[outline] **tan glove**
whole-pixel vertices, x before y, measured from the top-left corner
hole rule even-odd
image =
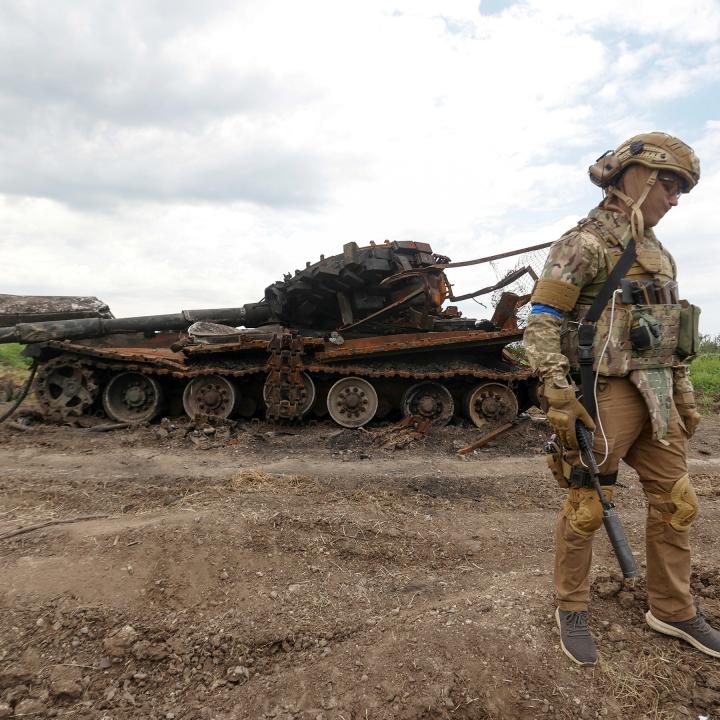
[[[701,416],[697,410],[695,403],[679,403],[676,401],[675,405],[688,433],[691,438],[694,434],[701,420]]]
[[[578,449],[578,443],[575,428],[577,419],[581,421],[591,433],[595,428],[595,424],[582,404],[578,400],[572,387],[568,386],[560,387],[553,381],[548,381],[543,384],[539,394],[546,399],[548,404],[547,419],[552,426],[566,448]]]

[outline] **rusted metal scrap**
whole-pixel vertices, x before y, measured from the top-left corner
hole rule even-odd
[[[376,432],[374,438],[377,445],[382,449],[400,449],[407,446],[416,440],[426,435],[432,425],[432,421],[425,419],[412,416],[407,416],[400,421],[387,428]]]
[[[314,387],[311,397],[307,397],[308,388],[304,382],[302,359],[303,346],[301,338],[289,332],[274,335],[268,346],[269,356],[267,367],[268,372],[264,388],[264,398],[267,406],[266,417],[271,420],[288,420],[299,419],[303,413],[308,411],[314,401]]]
[[[509,422],[489,432],[469,445],[458,450],[458,455],[464,455],[484,445],[513,427],[515,423]]]
[[[527,419],[527,415],[521,418],[517,418],[498,427],[487,433],[469,445],[458,450],[458,455],[465,455],[483,446]]]
[[[108,306],[96,297],[82,296],[31,296],[0,294],[0,328],[9,327],[21,323],[88,318],[113,318]]]

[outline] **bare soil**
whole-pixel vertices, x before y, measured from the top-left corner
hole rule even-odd
[[[720,662],[650,630],[644,623],[645,582],[623,587],[607,539],[598,533],[593,573],[591,622],[602,660],[593,670],[574,666],[559,650],[552,591],[553,527],[564,494],[552,481],[540,450],[547,428],[535,419],[513,429],[486,448],[462,458],[455,451],[479,436],[475,428],[450,426],[413,440],[385,428],[350,431],[325,422],[299,428],[253,423],[204,431],[171,424],[103,433],[42,423],[25,430],[0,425],[0,535],[50,521],[55,523],[0,540],[0,717],[224,719],[539,718],[720,718]],[[720,627],[720,575],[717,550],[720,530],[720,417],[707,417],[693,440],[690,465],[703,509],[692,531],[694,550],[693,587],[709,619]],[[617,499],[628,536],[642,563],[645,503],[634,473],[624,467]]]

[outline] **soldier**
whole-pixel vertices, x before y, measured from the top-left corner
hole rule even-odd
[[[684,640],[710,656],[720,657],[720,633],[709,625],[691,598],[689,530],[699,506],[687,470],[687,443],[700,421],[686,364],[696,350],[698,308],[678,299],[675,261],[656,238],[652,228],[700,179],[699,161],[690,146],[669,135],[657,132],[633,136],[614,152],[609,151],[589,169],[591,180],[605,190],[603,202],[551,247],[543,272],[535,287],[524,342],[531,365],[542,381],[539,393],[548,404],[547,416],[564,449],[552,469],[560,485],[570,489],[556,527],[555,583],[558,605],[555,618],[560,628],[562,650],[579,665],[595,665],[598,656],[587,624],[592,537],[602,523],[602,507],[579,455],[575,427],[578,419],[594,432],[594,450],[606,496],[611,499],[620,459],[637,471],[648,502],[646,533],[646,573],[649,608],[645,619],[654,630]],[[578,328],[631,238],[635,241],[636,256],[619,289],[613,291],[595,326],[593,349],[593,376],[597,415],[594,422],[577,397],[572,381],[578,381]]]

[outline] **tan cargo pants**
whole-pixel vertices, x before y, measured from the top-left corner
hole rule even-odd
[[[598,412],[608,440],[608,458],[600,467],[601,474],[615,472],[621,459],[637,471],[647,498],[652,499],[652,493],[669,494],[677,481],[687,474],[687,435],[677,412],[673,406],[665,445],[653,439],[651,425],[646,405],[634,385],[626,378],[601,378],[597,395]],[[662,620],[680,621],[692,618],[696,611],[690,592],[690,552],[688,532],[675,530],[667,520],[674,507],[670,505],[658,508],[657,499],[654,505],[649,505],[646,526],[646,575],[649,605],[653,615]],[[573,490],[559,518],[556,529],[555,585],[559,607],[565,610],[587,610],[589,598],[589,573],[591,565],[593,532],[586,536],[574,532],[565,510],[572,510]],[[605,453],[605,445],[599,426],[595,433],[594,451],[599,464]]]

